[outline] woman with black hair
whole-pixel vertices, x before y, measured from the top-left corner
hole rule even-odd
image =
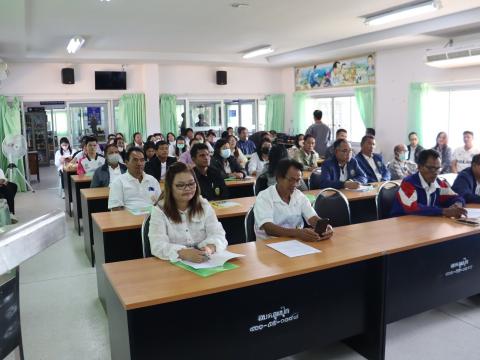
[[[187,145],[184,137],[183,136],[179,136],[176,138],[175,155],[178,160],[182,154],[188,150],[187,147]]]
[[[261,145],[257,148],[255,153],[253,153],[248,163],[248,173],[253,176],[262,172],[265,165],[268,162],[269,152],[272,146],[271,142],[268,138],[264,137],[261,141]]]
[[[245,178],[246,174],[232,154],[229,144],[226,139],[221,139],[216,142],[214,150],[214,154],[211,160],[210,165],[216,169],[220,172],[223,178],[227,178],[232,177],[239,179]]]
[[[64,165],[68,164],[72,160],[74,151],[71,146],[67,137],[62,137],[60,140],[60,148],[56,151],[55,156],[55,165],[59,174],[61,180],[62,198],[64,198],[64,192],[63,171]]]
[[[259,182],[259,186],[264,189],[272,185],[276,185],[276,170],[279,162],[283,159],[288,158],[288,153],[284,145],[273,145],[269,153],[268,164],[264,167],[262,175],[261,173],[257,178],[257,182]],[[303,179],[302,179],[297,187],[298,190],[304,191],[308,190],[308,188]]]

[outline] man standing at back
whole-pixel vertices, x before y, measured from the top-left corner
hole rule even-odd
[[[313,114],[314,119],[315,123],[310,126],[307,130],[305,134],[306,135],[310,134],[314,137],[316,141],[315,150],[321,157],[325,157],[327,149],[328,143],[330,140],[331,135],[331,131],[329,127],[322,122],[322,117],[323,113],[319,110],[315,110]]]

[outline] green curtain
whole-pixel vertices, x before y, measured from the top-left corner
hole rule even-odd
[[[142,134],[144,141],[146,138],[146,117],[145,94],[123,94],[119,101],[119,118],[117,131],[121,132],[126,136],[125,141],[131,144],[134,132],[139,132]]]
[[[280,132],[284,131],[285,105],[285,94],[275,94],[266,96],[266,117],[265,121],[266,131],[273,130]]]
[[[305,110],[306,106],[306,100],[310,97],[306,93],[302,92],[295,92],[293,95],[293,134],[297,134],[304,133],[308,127],[308,123]]]
[[[160,128],[162,132],[166,135],[168,132],[172,132],[176,136],[178,132],[178,128],[176,120],[176,96],[168,94],[162,94],[160,97]]]
[[[12,104],[10,107],[5,96],[0,96],[0,142],[3,142],[4,138],[9,135],[21,135],[21,106],[19,98],[14,99]],[[23,158],[15,162],[22,176],[15,172],[14,172],[10,181],[14,183],[18,186],[18,191],[23,192],[27,190],[25,182],[23,179],[25,175]],[[9,163],[7,158],[4,156],[3,151],[0,151],[0,165],[5,174]]]
[[[361,117],[364,124],[366,128],[374,128],[375,108],[375,87],[371,86],[364,87],[358,87],[354,89],[356,101],[359,111]]]
[[[420,145],[424,143],[423,125],[423,121],[425,113],[426,99],[428,95],[431,90],[431,85],[424,83],[412,83],[410,85],[408,103],[408,123],[407,134],[413,131],[417,133]]]

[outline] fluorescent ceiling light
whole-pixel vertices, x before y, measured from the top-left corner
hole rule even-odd
[[[275,51],[274,50],[270,45],[267,46],[263,46],[259,48],[246,52],[243,56],[244,59],[248,59],[263,55],[269,54]]]
[[[86,40],[82,37],[80,36],[76,36],[72,38],[71,38],[67,46],[67,51],[69,54],[73,54],[77,52],[83,45],[85,41]]]
[[[471,56],[459,58],[446,59],[442,60],[426,62],[426,65],[433,67],[440,68],[447,68],[464,67],[480,65],[480,55]]]
[[[423,1],[411,3],[398,7],[392,8],[388,10],[363,17],[365,18],[365,24],[370,25],[380,25],[391,22],[420,15],[426,13],[438,10],[441,6],[440,1],[436,0],[431,0],[427,1]]]

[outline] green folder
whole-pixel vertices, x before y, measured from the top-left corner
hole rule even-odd
[[[225,181],[232,181],[239,180],[235,177],[228,177],[223,180]]]
[[[235,264],[227,262],[222,266],[214,267],[215,268],[198,269],[194,269],[194,268],[183,263],[179,261],[177,262],[172,262],[172,264],[203,277],[208,277],[217,273],[238,268],[240,266]]]

